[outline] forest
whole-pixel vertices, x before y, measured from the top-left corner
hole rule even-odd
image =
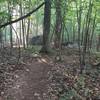
[[[100,100],[100,0],[0,0],[0,100]]]

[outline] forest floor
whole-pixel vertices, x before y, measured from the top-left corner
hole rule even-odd
[[[32,61],[29,61],[22,66],[23,67],[25,68],[22,70],[17,70],[14,72],[15,80],[13,83],[12,87],[10,88],[6,91],[7,93],[6,97],[7,99],[8,100],[45,100],[43,99],[47,100],[47,97],[44,96],[47,96],[47,89],[49,81],[48,80],[48,74],[47,76],[49,69],[50,71],[50,65],[47,64],[43,58],[42,57],[43,61],[39,58],[34,58],[36,59],[32,59]]]
[[[69,49],[67,50],[62,51],[62,62],[56,62],[54,58],[55,57],[54,55],[50,56],[45,55],[41,55],[30,53],[26,51],[21,53],[21,56],[17,64],[18,54],[18,50],[17,52],[15,48],[15,52],[14,49],[12,54],[10,54],[10,52],[8,48],[7,50],[5,50],[1,51],[1,56],[0,56],[2,60],[0,60],[0,94],[1,92],[0,100],[100,100],[100,66],[93,66],[87,65],[84,74],[80,74],[78,73],[80,69],[79,66],[79,61],[78,52],[74,50],[74,51]],[[8,56],[11,55],[13,55],[12,56]],[[94,60],[94,58],[91,59]],[[8,50],[8,54],[7,52]]]
[[[48,72],[49,72],[51,68],[50,61],[50,60],[47,55],[46,57],[45,55],[41,57],[40,55],[35,57],[31,54],[25,52],[20,59],[18,64],[17,65],[18,54],[17,57],[15,56],[18,51],[12,54],[12,57],[8,56],[10,55],[5,55],[5,53],[7,50],[3,51],[2,52],[4,55],[5,59],[2,59],[3,64],[2,62],[0,65],[1,72],[0,73],[1,76],[0,77],[2,81],[1,82],[0,87],[1,97],[0,95],[0,100],[49,100],[48,97],[48,86],[49,82],[48,77]]]

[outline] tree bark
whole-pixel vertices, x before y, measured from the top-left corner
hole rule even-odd
[[[97,46],[97,50],[99,53],[100,49],[100,35],[98,35],[98,39]]]
[[[51,1],[49,0],[45,0],[44,14],[44,20],[43,33],[43,45],[41,51],[40,49],[40,53],[49,53],[49,47],[50,49],[49,40],[50,29],[51,17]]]
[[[57,48],[61,48],[61,36],[62,24],[62,20],[61,7],[61,0],[57,0],[55,1],[56,11],[56,20],[55,33],[55,47]]]

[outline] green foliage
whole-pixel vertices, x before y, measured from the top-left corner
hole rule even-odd
[[[9,13],[5,12],[7,11],[4,11],[0,12],[0,24],[2,24],[7,21],[7,20],[9,17]]]
[[[5,18],[8,17],[9,14],[5,11],[1,11],[3,12],[0,12],[0,16]]]
[[[67,91],[69,92],[66,92],[61,96],[59,100],[73,100],[73,97],[76,97],[77,95],[76,91],[74,89],[70,89],[70,90]]]
[[[85,86],[85,77],[81,75],[80,76],[77,81],[77,85],[79,85],[83,87]]]
[[[0,3],[3,3],[8,0],[0,0]]]

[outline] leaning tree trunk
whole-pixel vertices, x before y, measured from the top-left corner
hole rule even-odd
[[[41,50],[39,51],[42,53],[48,53],[49,51],[49,39],[50,29],[50,25],[51,19],[50,21],[51,17],[51,1],[49,0],[45,0],[44,14],[44,20],[43,33],[43,45]]]

